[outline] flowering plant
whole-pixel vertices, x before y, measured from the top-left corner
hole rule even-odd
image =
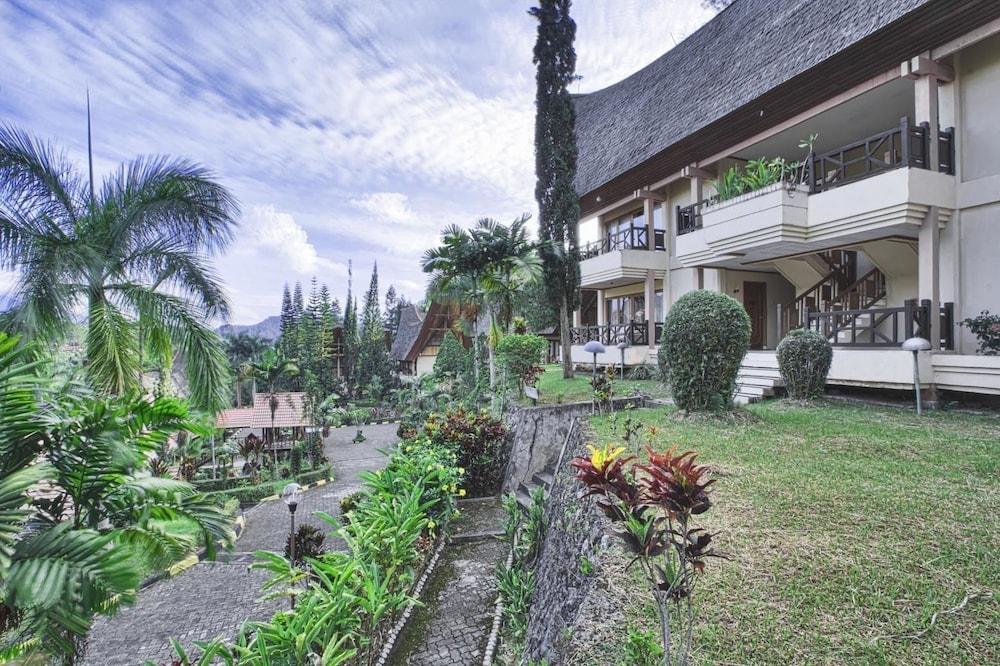
[[[709,492],[715,480],[707,478],[707,467],[696,464],[696,453],[689,451],[681,453],[674,449],[659,453],[647,445],[647,462],[642,463],[632,455],[622,456],[626,448],[607,445],[601,448],[589,447],[590,456],[577,456],[570,463],[577,471],[576,479],[585,487],[583,495],[596,497],[598,506],[613,523],[612,532],[634,556],[630,565],[638,562],[642,567],[659,612],[665,663],[687,663],[690,655],[694,614],[692,598],[697,575],[704,571],[706,557],[726,557],[711,546],[716,535],[694,525],[694,519],[711,508]],[[672,632],[672,623],[680,626],[679,641]]]
[[[960,326],[966,327],[976,336],[979,343],[979,352],[984,355],[1000,355],[1000,315],[994,315],[984,309],[976,318],[967,318],[960,322]]]

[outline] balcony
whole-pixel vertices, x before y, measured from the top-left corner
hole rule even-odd
[[[581,246],[581,287],[599,289],[634,283],[644,280],[648,270],[656,270],[658,279],[662,279],[667,266],[666,254],[660,254],[665,248],[664,230],[660,229],[654,230],[653,243],[653,252],[649,252],[648,229],[644,226],[627,228],[605,236],[601,239]]]
[[[899,126],[863,140],[807,159],[792,182],[782,182],[723,201],[709,199],[677,210],[677,256],[687,266],[719,265],[736,267],[748,263],[892,235],[914,237],[930,206],[938,207],[942,222],[948,221],[955,202],[953,131],[940,132],[940,158],[936,170],[928,169],[928,133],[926,126],[911,127],[904,117]]]
[[[571,345],[583,345],[592,340],[596,340],[607,346],[615,346],[623,342],[636,346],[648,344],[648,322],[630,322],[632,323],[598,326],[594,325],[573,327],[571,331]],[[662,323],[656,323],[654,329],[655,339],[658,343],[662,330]]]

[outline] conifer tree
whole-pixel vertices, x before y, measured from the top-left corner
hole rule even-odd
[[[288,284],[285,282],[283,293],[280,320],[280,333],[278,346],[286,357],[290,357],[292,349],[294,336],[297,336],[297,326],[294,314],[291,295]]]
[[[575,133],[575,112],[568,88],[575,78],[576,55],[574,48],[576,25],[570,15],[571,0],[540,0],[539,5],[528,12],[539,21],[533,61],[536,66],[536,117],[535,136],[536,182],[535,194],[539,211],[539,237],[542,242],[541,253],[544,265],[544,277],[549,302],[559,309],[563,372],[565,378],[572,377],[570,332],[572,312],[579,306],[579,200],[574,188],[577,160],[577,147]]]
[[[366,388],[375,384],[380,388],[379,393],[386,388],[390,373],[390,364],[386,342],[384,321],[380,306],[377,265],[376,263],[373,268],[370,284],[364,300],[364,308],[360,328],[356,373],[358,383]]]
[[[345,375],[350,385],[356,385],[355,371],[358,342],[358,332],[356,302],[352,295],[352,263],[349,259],[348,266],[348,289],[345,304],[343,331],[344,357],[344,369]]]

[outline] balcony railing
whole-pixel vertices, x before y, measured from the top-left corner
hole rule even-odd
[[[585,244],[581,249],[581,261],[597,256],[611,252],[628,249],[648,250],[648,229],[644,227],[629,227],[615,232],[606,234],[599,240]],[[661,251],[665,249],[664,229],[654,229],[654,240],[653,249]]]
[[[859,310],[835,310],[827,312],[805,312],[806,328],[819,332],[835,346],[874,347],[885,347],[898,349],[904,340],[914,336],[928,338],[930,326],[930,301],[906,301],[903,307],[875,308]],[[952,303],[944,303],[940,309],[941,348],[952,349],[954,345],[954,316]]]
[[[818,193],[900,167],[928,168],[929,150],[929,127],[927,123],[912,125],[907,117],[903,117],[897,127],[824,153],[807,157],[789,182],[789,186],[801,183],[807,185],[810,193]],[[717,197],[712,197],[685,207],[677,207],[677,234],[682,235],[702,228],[702,212],[704,207],[717,203]],[[939,152],[937,171],[954,175],[955,155],[954,128],[946,128],[938,132]]]
[[[571,330],[571,343],[575,345],[582,345],[592,340],[596,340],[607,346],[615,345],[625,342],[631,345],[646,345],[648,341],[648,322],[634,322],[623,324],[615,324],[600,326],[595,325],[574,327]],[[662,324],[657,323],[654,328],[655,339],[658,343],[662,330]]]

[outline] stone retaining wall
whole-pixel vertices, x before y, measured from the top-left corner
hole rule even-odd
[[[592,408],[590,401],[542,407],[514,407],[507,413],[506,421],[511,431],[511,441],[507,467],[502,488],[503,495],[515,490],[519,483],[529,481],[533,475],[554,467],[574,419],[591,416]],[[614,410],[620,410],[627,404],[644,405],[646,400],[641,397],[614,399]]]
[[[595,507],[594,502],[579,500],[580,487],[568,462],[575,456],[586,454],[587,426],[583,421],[581,427],[575,429],[567,446],[562,464],[556,475],[545,509],[547,529],[535,571],[536,587],[533,595],[526,638],[526,655],[531,659],[545,659],[554,664],[564,663],[572,633],[571,629],[594,581],[593,572],[583,573],[588,563],[592,563],[594,569],[603,544],[608,521]],[[556,455],[563,444],[560,440]]]

